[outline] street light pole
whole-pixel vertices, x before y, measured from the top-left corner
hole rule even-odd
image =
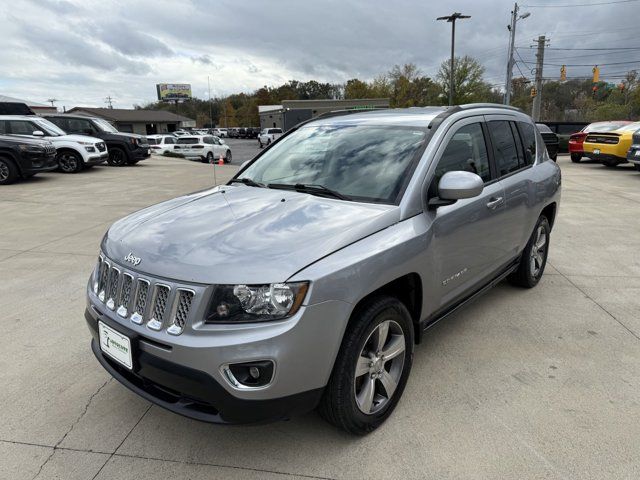
[[[468,19],[472,17],[470,16],[463,15],[459,12],[455,12],[449,16],[439,17],[435,20],[445,20],[452,24],[451,54],[450,67],[449,84],[449,105],[453,106],[454,90],[454,68],[455,54],[454,56],[455,48],[455,23],[457,19]]]
[[[511,88],[514,60],[514,49],[516,26],[518,20],[526,18],[531,14],[527,12],[519,16],[518,15],[519,8],[517,3],[515,3],[512,15],[511,24],[507,27],[510,32],[510,39],[508,57],[507,69],[505,85],[504,105],[509,105],[511,96]]]

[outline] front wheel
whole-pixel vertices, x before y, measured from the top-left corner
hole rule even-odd
[[[127,157],[125,151],[118,147],[110,147],[109,150],[108,164],[111,166],[121,166],[125,165],[127,161]]]
[[[640,171],[640,164],[634,164],[634,168],[638,171]]]
[[[578,153],[571,153],[571,161],[575,163],[579,163],[581,161],[582,155]]]
[[[19,173],[15,165],[12,161],[2,157],[0,157],[0,185],[7,185],[14,182],[17,178]]]
[[[547,218],[543,215],[538,218],[535,228],[524,250],[517,270],[511,274],[509,278],[512,283],[518,286],[529,288],[536,286],[543,274],[547,260],[551,229]]]
[[[346,332],[329,381],[325,389],[319,408],[320,415],[330,423],[352,434],[363,435],[375,430],[390,416],[402,395],[412,366],[414,338],[412,319],[404,304],[395,298],[384,296],[372,301],[355,313]]]
[[[67,173],[76,173],[81,170],[83,165],[83,161],[81,157],[78,153],[70,151],[63,151],[58,154],[57,157],[59,168],[62,172]]]

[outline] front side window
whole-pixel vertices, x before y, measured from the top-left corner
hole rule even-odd
[[[499,176],[506,175],[519,169],[520,167],[517,149],[514,137],[510,126],[510,122],[501,120],[499,121],[491,121],[487,122],[488,127],[493,145],[494,155]]]
[[[91,123],[87,120],[83,119],[69,119],[69,129],[71,132],[90,133],[94,133],[95,129]]]
[[[353,200],[366,202],[395,203],[399,198],[403,186],[410,176],[420,152],[426,141],[426,132],[422,128],[377,126],[338,126],[308,126],[302,127],[285,137],[253,162],[240,176],[264,184],[285,184],[291,186],[298,184],[321,185]]]
[[[485,182],[491,181],[491,176],[486,145],[481,125],[480,123],[474,123],[462,127],[452,136],[436,167],[435,180],[437,183],[443,175],[449,171],[467,171],[478,174]]]
[[[10,120],[6,123],[8,123],[8,128],[11,134],[22,135],[32,135],[33,132],[41,129],[30,122],[18,120]]]

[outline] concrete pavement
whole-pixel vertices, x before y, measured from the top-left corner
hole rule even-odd
[[[595,164],[573,164],[562,156],[563,200],[552,238],[548,270],[537,289],[520,290],[505,283],[431,330],[417,349],[413,371],[402,401],[389,421],[366,438],[353,438],[327,425],[314,413],[289,421],[260,426],[224,427],[200,423],[171,414],[135,396],[104,372],[93,357],[83,317],[85,284],[97,257],[99,241],[111,222],[141,207],[213,185],[213,166],[177,159],[155,157],[132,168],[98,167],[76,175],[47,174],[0,189],[0,322],[0,479],[222,478],[229,479],[326,478],[465,478],[636,479],[640,470],[640,223],[635,209],[640,205],[640,174],[625,166],[611,170]],[[216,167],[219,181],[227,180],[238,167]]]

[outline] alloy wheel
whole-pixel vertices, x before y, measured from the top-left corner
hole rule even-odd
[[[544,261],[546,256],[547,234],[546,230],[543,225],[539,225],[536,232],[536,237],[531,249],[530,262],[531,273],[533,277],[538,277],[544,264]]]
[[[59,165],[62,171],[68,173],[76,171],[78,167],[78,161],[74,154],[68,153],[62,153],[59,157],[58,162],[59,160]]]
[[[405,335],[400,325],[392,320],[385,320],[375,327],[365,342],[356,363],[354,385],[355,400],[360,412],[369,415],[380,412],[393,396],[402,375],[405,356]]]

